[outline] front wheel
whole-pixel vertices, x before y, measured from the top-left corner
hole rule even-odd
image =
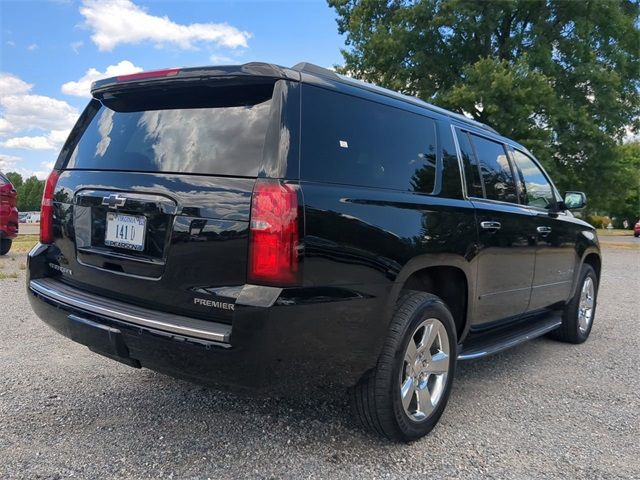
[[[408,442],[419,438],[430,432],[437,423],[447,404],[454,375],[457,356],[457,338],[454,320],[449,310],[442,300],[436,296],[422,292],[406,291],[398,301],[387,339],[375,368],[364,376],[351,392],[351,403],[356,416],[364,427],[390,439]]]
[[[591,265],[585,264],[582,268],[577,288],[573,298],[567,304],[564,311],[562,325],[556,330],[552,332],[552,336],[557,339],[565,342],[577,344],[585,342],[589,336],[592,328],[595,315],[598,286],[598,279],[595,271]]]
[[[12,244],[12,240],[10,239],[1,239],[0,242],[0,256],[8,253],[10,249]]]

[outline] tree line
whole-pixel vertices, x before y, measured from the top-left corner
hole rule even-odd
[[[640,213],[640,147],[636,140],[629,143],[629,132],[638,132],[640,121],[640,7],[638,0],[499,0],[487,1],[465,0],[327,0],[336,12],[339,32],[345,35],[344,64],[338,68],[342,73],[414,96],[448,109],[463,113],[490,125],[506,136],[521,142],[543,163],[561,190],[582,190],[588,194],[590,212],[636,219]]]
[[[19,211],[39,211],[41,206],[41,201],[44,189],[45,182],[34,176],[30,176],[25,181],[20,173],[14,172],[8,172],[6,175],[13,185],[17,192],[17,207]]]

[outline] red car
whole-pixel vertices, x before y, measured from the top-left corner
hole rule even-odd
[[[0,255],[4,255],[9,252],[12,243],[12,239],[16,237],[18,233],[18,221],[17,194],[15,189],[10,181],[5,175],[0,172]]]
[[[635,224],[634,229],[634,236],[636,237],[640,237],[640,220]]]

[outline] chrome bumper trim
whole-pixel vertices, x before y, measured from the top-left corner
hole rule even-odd
[[[30,281],[30,290],[52,301],[80,309],[95,314],[126,322],[135,326],[141,326],[173,333],[189,337],[193,337],[218,342],[229,343],[232,327],[229,325],[196,319],[164,312],[156,311],[95,295],[69,286],[51,278],[43,278]]]

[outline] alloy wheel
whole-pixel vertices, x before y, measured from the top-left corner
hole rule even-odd
[[[405,350],[403,364],[400,373],[399,386],[402,405],[405,412],[410,419],[417,422],[425,421],[437,406],[445,390],[449,370],[450,356],[450,347],[446,329],[443,323],[435,318],[429,318],[420,323],[413,333]]]
[[[589,276],[587,276],[584,281],[582,286],[578,308],[578,327],[581,334],[586,333],[592,321],[595,299],[595,289],[593,279]]]

